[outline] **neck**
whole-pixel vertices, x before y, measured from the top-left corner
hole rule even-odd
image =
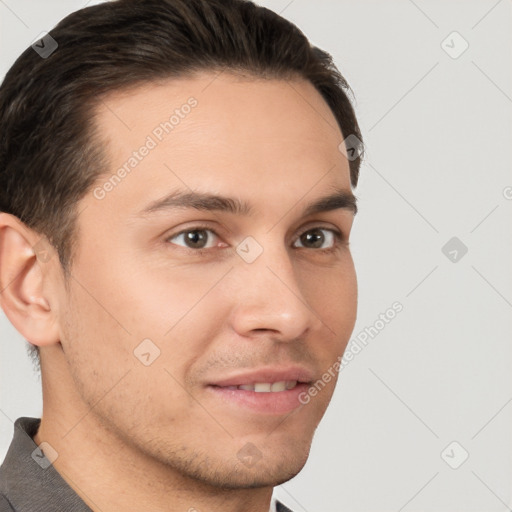
[[[52,415],[51,411],[43,411],[40,428],[34,438],[37,445],[46,440],[57,452],[58,456],[53,465],[67,483],[94,512],[113,512],[119,510],[127,512],[146,510],[157,512],[212,512],[220,510],[227,512],[268,512],[273,488],[239,489],[219,489],[179,474],[173,469],[136,450],[115,437],[105,429],[101,430],[94,423],[92,418],[85,417],[75,426]]]
[[[120,510],[127,512],[138,512],[145,509],[154,512],[212,512],[220,510],[224,512],[269,512],[273,487],[230,489],[215,486],[179,473],[176,469],[140,450],[127,438],[121,438],[95,415],[94,409],[86,406],[74,389],[72,379],[65,373],[57,375],[53,375],[60,384],[52,386],[43,378],[43,413],[39,429],[34,438],[35,443],[47,442],[57,451],[58,456],[53,465],[67,483],[94,512],[112,512]],[[64,389],[68,390],[65,397],[61,396]]]

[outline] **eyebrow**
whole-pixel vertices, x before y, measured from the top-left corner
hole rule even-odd
[[[238,198],[199,192],[195,192],[175,191],[165,196],[150,203],[137,214],[138,217],[144,217],[158,212],[170,210],[191,208],[203,211],[216,211],[225,212],[237,215],[250,216],[254,214],[254,208],[247,202]],[[342,189],[336,189],[332,194],[322,197],[308,204],[303,211],[303,216],[340,209],[350,210],[355,216],[358,210],[357,203],[357,199],[352,192]]]

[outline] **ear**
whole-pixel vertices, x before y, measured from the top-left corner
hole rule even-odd
[[[0,211],[0,305],[8,318],[13,325],[27,341],[34,345],[41,346],[49,345],[59,342],[60,337],[59,328],[55,312],[52,308],[52,297],[48,295],[48,285],[45,289],[45,279],[49,274],[49,261],[53,258],[55,251],[45,238],[29,228],[16,217]]]

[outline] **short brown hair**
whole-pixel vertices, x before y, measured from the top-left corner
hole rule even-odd
[[[0,89],[0,210],[14,215],[31,228],[45,236],[56,249],[64,272],[71,266],[76,238],[77,203],[108,168],[92,119],[92,112],[102,96],[110,92],[165,78],[180,78],[197,71],[230,70],[248,73],[256,77],[281,79],[300,78],[310,81],[329,105],[344,137],[352,135],[363,141],[348,94],[352,92],[328,53],[310,44],[304,34],[293,24],[272,11],[246,0],[117,0],[80,9],[65,18],[49,33],[59,46],[45,59],[32,46],[25,50],[7,73]],[[349,161],[351,184],[355,187],[358,181],[360,157]]]

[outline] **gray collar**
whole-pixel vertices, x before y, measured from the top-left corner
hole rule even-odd
[[[36,444],[32,438],[37,432],[40,422],[40,418],[21,417],[14,422],[14,436],[3,463],[0,467],[0,493],[11,506],[14,511],[33,512],[41,512],[65,509],[70,512],[92,512],[91,510],[60,475]]]

